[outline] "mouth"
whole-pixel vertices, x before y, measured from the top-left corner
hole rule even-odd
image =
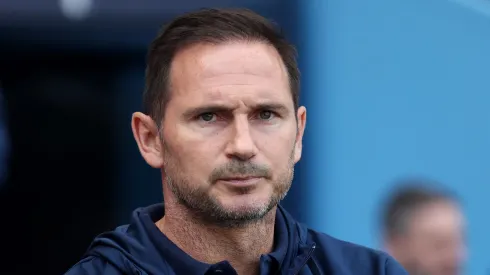
[[[258,183],[263,177],[250,176],[246,176],[242,177],[243,176],[240,176],[236,177],[232,177],[222,178],[218,180],[218,181],[231,185],[244,187],[254,185]]]

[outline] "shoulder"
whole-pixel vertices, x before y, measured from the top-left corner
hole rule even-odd
[[[408,275],[408,273],[403,269],[399,263],[386,253],[381,251],[344,241],[335,238],[323,233],[308,229],[308,239],[316,244],[314,256],[319,263],[327,265],[332,271],[342,271],[341,274],[390,275]]]
[[[76,264],[67,271],[64,275],[90,275],[107,274],[116,275],[122,274],[114,267],[101,258],[93,256],[90,256],[83,259]]]
[[[128,274],[129,270],[133,274],[147,274],[138,269],[136,272],[134,265],[130,267],[126,266],[123,271],[120,266],[113,264],[109,261],[101,257],[95,256],[88,256],[83,259],[69,269],[65,274],[66,275],[119,275]]]

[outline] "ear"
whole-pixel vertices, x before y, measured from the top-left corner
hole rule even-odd
[[[393,257],[397,259],[397,260],[404,259],[405,255],[404,254],[405,250],[409,249],[405,243],[405,239],[401,237],[390,236],[386,236],[384,237],[383,238],[383,250]]]
[[[132,119],[131,124],[133,134],[138,146],[140,152],[142,156],[149,165],[154,168],[162,168],[163,164],[162,145],[161,139],[159,133],[158,128],[152,118],[140,112],[137,112],[132,115]]]
[[[302,151],[302,143],[304,132],[306,125],[306,107],[302,106],[298,108],[296,120],[297,120],[297,132],[295,144],[294,155],[294,162],[296,163],[301,159]]]

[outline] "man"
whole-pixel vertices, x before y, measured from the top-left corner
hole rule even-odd
[[[295,51],[267,20],[248,10],[210,9],[187,14],[172,21],[154,41],[149,50],[146,89],[144,100],[147,114],[135,113],[132,118],[132,130],[142,156],[150,166],[161,170],[163,182],[164,203],[135,211],[131,224],[102,235],[95,240],[83,260],[71,269],[67,274],[337,274],[406,274],[396,262],[384,253],[343,242],[306,228],[298,223],[278,204],[285,196],[291,185],[295,163],[299,161],[302,153],[302,139],[306,122],[306,108],[299,106],[299,74],[295,58]]]
[[[461,269],[465,257],[464,226],[464,219],[457,202],[455,198],[443,191],[430,187],[428,182],[420,181],[410,181],[401,183],[399,190],[395,191],[387,201],[383,216],[383,236],[386,249],[393,256],[405,267],[409,274],[448,275],[461,274]]]

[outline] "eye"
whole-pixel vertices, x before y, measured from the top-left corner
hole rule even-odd
[[[216,115],[213,113],[204,113],[199,116],[200,119],[206,122],[211,122],[216,119]]]
[[[269,111],[265,110],[267,111],[261,111],[259,114],[259,118],[263,120],[270,120],[274,116],[273,112]]]

